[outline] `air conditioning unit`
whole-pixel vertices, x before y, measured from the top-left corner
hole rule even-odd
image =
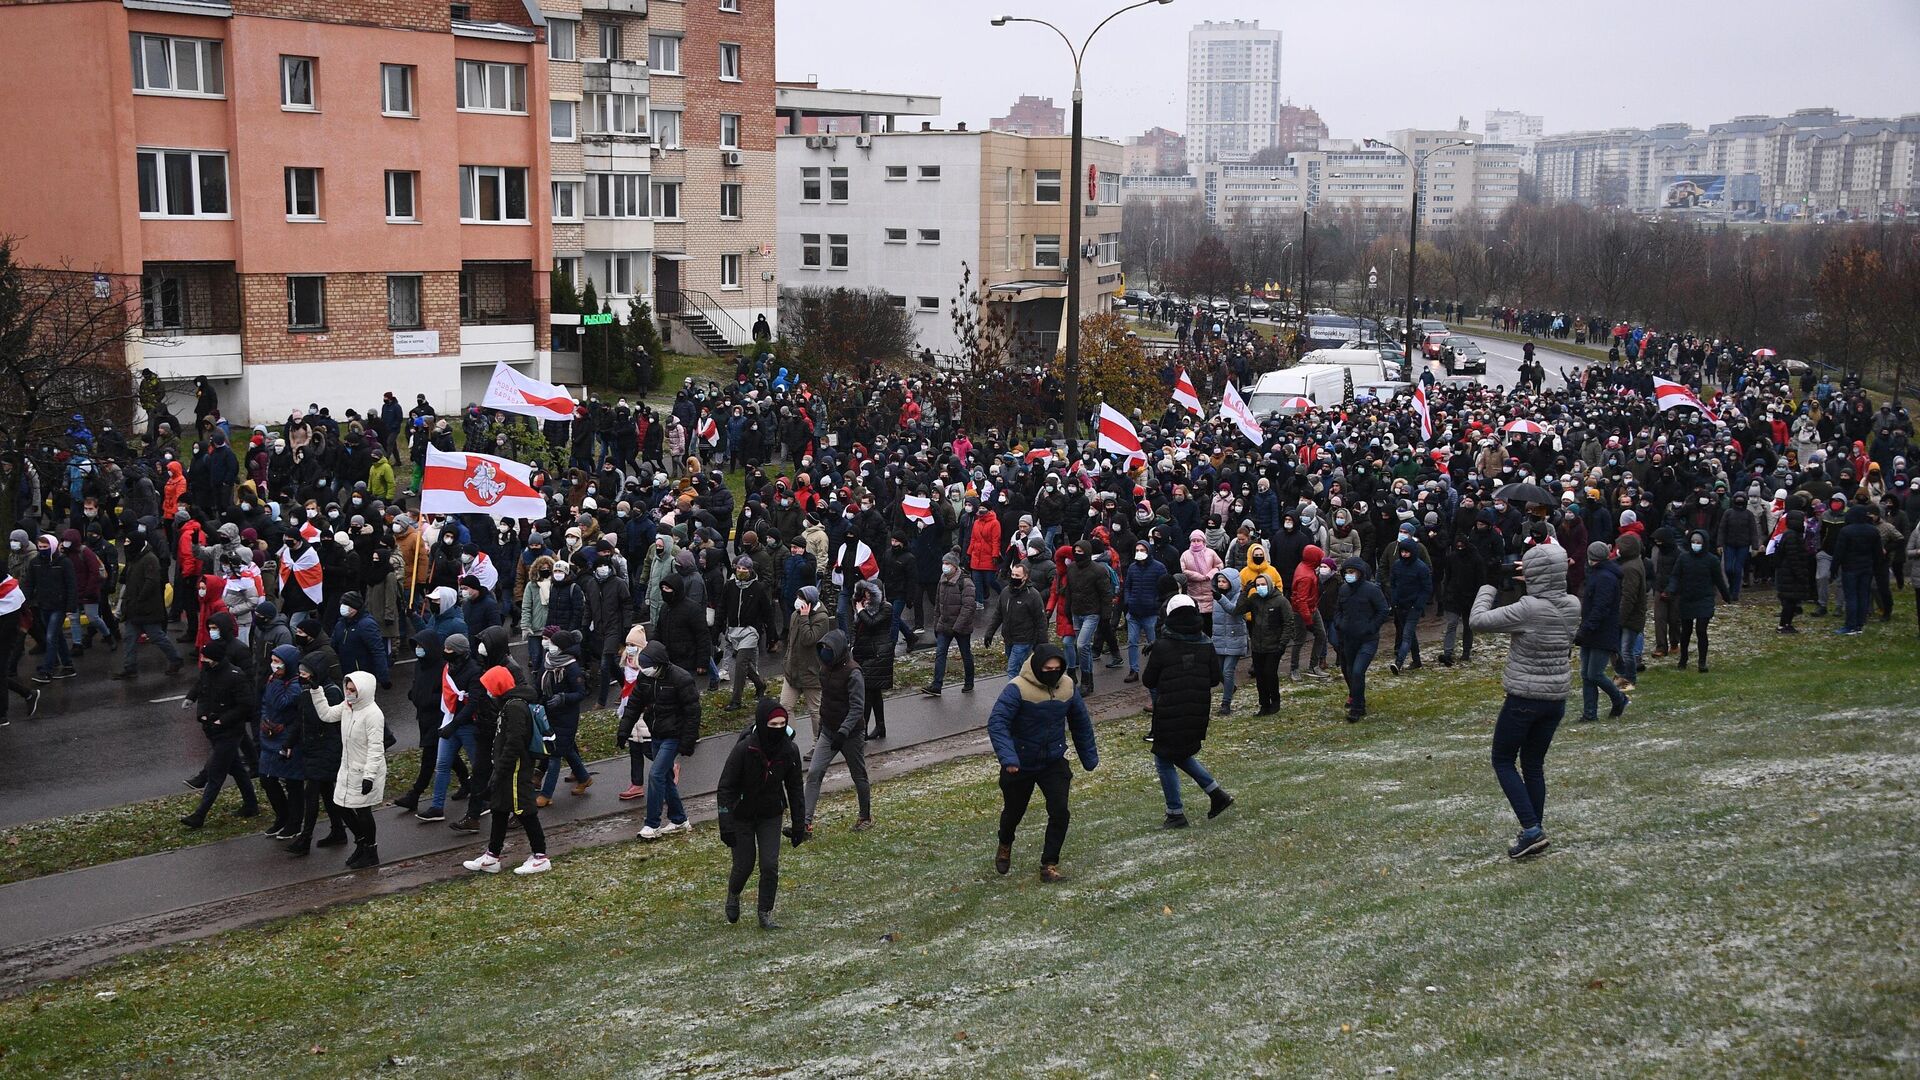
[[[856,148],[867,149],[871,148],[872,144],[872,136],[867,134],[862,134],[856,136],[854,141]]]
[[[837,149],[839,141],[837,136],[829,135],[822,137],[822,142],[825,147],[829,149]]]
[[[723,152],[722,160],[724,165],[737,167],[741,165],[743,161],[743,156],[741,152],[737,150],[728,150]]]
[[[819,136],[808,136],[805,140],[805,145],[807,149],[816,150],[823,148],[826,144],[824,138]]]

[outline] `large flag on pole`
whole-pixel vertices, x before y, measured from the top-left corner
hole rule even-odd
[[[1231,419],[1243,436],[1256,445],[1260,445],[1264,440],[1262,429],[1251,410],[1234,386],[1230,382],[1224,387],[1220,409],[1221,415]]]
[[[503,361],[497,363],[481,403],[486,408],[535,417],[543,420],[568,421],[574,418],[576,407],[574,400],[565,388],[533,379],[519,373]]]
[[[546,513],[543,499],[530,483],[531,467],[510,460],[478,453],[444,452],[429,448],[425,465],[421,504],[421,512],[433,514],[478,513],[496,517],[538,519]]]
[[[1196,389],[1184,366],[1179,366],[1176,370],[1172,391],[1172,402],[1195,416],[1203,416],[1204,414]]]
[[[1654,395],[1658,411],[1663,412],[1676,407],[1690,407],[1699,411],[1708,419],[1717,423],[1719,419],[1701,400],[1693,391],[1684,385],[1657,377],[1653,377]]]
[[[1433,425],[1424,383],[1416,387],[1411,396],[1413,411],[1420,419],[1421,436],[1424,441],[1431,441],[1433,433]]]
[[[1103,451],[1127,457],[1130,469],[1137,458],[1141,463],[1145,460],[1138,434],[1130,421],[1120,412],[1108,404],[1102,403],[1098,420],[1098,446]]]

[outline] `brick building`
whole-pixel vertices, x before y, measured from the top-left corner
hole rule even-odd
[[[267,422],[310,402],[366,408],[388,389],[449,409],[478,398],[497,359],[544,378],[550,361],[542,340],[548,302],[548,117],[536,105],[547,80],[543,18],[518,0],[482,0],[452,5],[421,0],[122,0],[48,4],[0,1],[0,131],[10,162],[0,173],[0,229],[22,236],[19,256],[28,263],[67,265],[140,283],[143,331],[127,360],[179,385],[199,374],[214,379],[229,420]]]
[[[1066,116],[1064,108],[1054,106],[1053,98],[1022,94],[1010,108],[1006,116],[993,118],[988,122],[991,130],[1034,136],[1060,136],[1066,134]]]
[[[1162,127],[1154,127],[1140,136],[1127,137],[1124,146],[1124,172],[1128,175],[1178,175],[1186,172],[1187,140],[1181,134]]]

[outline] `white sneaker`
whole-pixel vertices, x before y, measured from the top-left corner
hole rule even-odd
[[[643,826],[639,831],[637,835],[639,840],[648,841],[653,841],[658,839],[665,834],[665,830],[649,826]]]
[[[551,867],[550,859],[544,855],[533,855],[512,871],[517,875],[532,875],[547,872]]]
[[[463,862],[464,868],[470,871],[497,874],[503,864],[498,858],[491,854],[483,852],[478,858]]]
[[[693,830],[690,820],[675,824],[670,822],[662,827],[659,831],[660,836],[666,836],[677,833],[689,833]]]

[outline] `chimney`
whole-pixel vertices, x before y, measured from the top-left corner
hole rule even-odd
[[[930,121],[921,121],[920,131],[924,132],[932,132],[932,125]]]
[[[967,126],[966,122],[962,121],[956,124],[956,131],[961,132],[967,132]]]

